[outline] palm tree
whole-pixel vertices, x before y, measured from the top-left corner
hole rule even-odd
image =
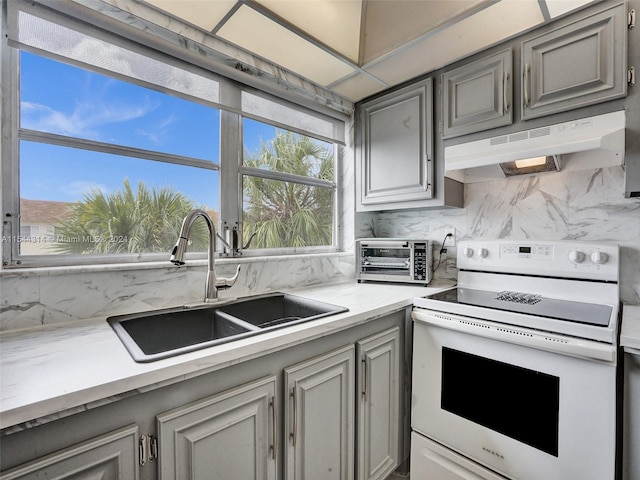
[[[182,220],[190,210],[197,207],[185,195],[168,187],[157,189],[148,187],[142,182],[138,183],[137,193],[133,191],[127,178],[122,189],[108,195],[95,188],[80,201],[70,207],[68,214],[56,231],[56,237],[62,237],[64,241],[51,245],[58,253],[79,254],[134,253],[169,252],[178,237]],[[205,250],[208,241],[206,227],[201,221],[197,223],[192,231],[192,251]]]
[[[251,176],[244,176],[244,191],[243,234],[245,242],[255,234],[251,244],[253,248],[270,248],[331,245],[333,229],[334,192],[332,188],[317,187],[288,181],[274,180]],[[277,131],[275,137],[269,142],[261,142],[260,150],[254,157],[245,151],[245,166],[327,180],[334,180],[334,163],[332,150],[305,136],[286,131]]]

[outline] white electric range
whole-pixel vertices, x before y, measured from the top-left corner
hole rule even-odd
[[[471,479],[555,480],[615,480],[619,474],[618,422],[619,414],[618,346],[619,326],[619,249],[617,245],[566,241],[496,241],[459,242],[457,259],[459,274],[457,287],[427,298],[415,298],[413,316],[414,324],[411,469],[413,479],[444,480]]]

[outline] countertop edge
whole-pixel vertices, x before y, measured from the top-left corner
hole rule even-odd
[[[622,318],[622,324],[620,338],[620,345],[627,351],[631,349],[635,350],[634,354],[640,352],[640,305],[631,305],[625,304],[622,309],[623,313]]]
[[[0,341],[14,344],[13,351],[0,350],[1,359],[0,368],[3,372],[0,405],[0,428],[4,434],[38,425],[147,391],[208,373],[288,348],[303,341],[309,341],[329,335],[412,305],[414,297],[431,295],[452,285],[422,287],[401,285],[361,284],[346,282],[287,290],[291,293],[346,306],[349,311],[236,342],[229,343],[150,363],[135,363],[104,319],[95,319],[81,324],[8,336]],[[66,374],[53,370],[57,361],[61,365],[73,365],[71,359],[74,353],[85,360],[78,368],[77,377],[71,372]],[[111,375],[106,371],[109,360],[120,373]],[[81,343],[78,336],[83,336],[84,343],[95,345],[95,357],[85,358],[92,355],[91,347]],[[58,378],[51,378],[38,369],[51,369]],[[27,348],[30,342],[37,342],[41,352]],[[48,350],[42,341],[59,342]],[[30,363],[25,360],[38,355],[42,357],[40,363],[36,360]],[[61,387],[57,382],[69,380],[69,388]],[[86,378],[95,372],[102,376],[93,380]],[[51,383],[49,387],[40,385],[43,379]],[[71,344],[76,351],[68,353]]]

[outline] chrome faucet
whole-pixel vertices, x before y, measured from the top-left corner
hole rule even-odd
[[[235,283],[238,277],[240,269],[239,264],[234,276],[230,278],[216,278],[214,267],[217,236],[213,222],[210,216],[204,211],[200,209],[195,209],[187,214],[183,221],[178,240],[172,250],[170,261],[176,265],[185,265],[184,257],[186,252],[190,229],[197,218],[201,216],[207,225],[209,233],[208,268],[205,290],[204,302],[215,302],[218,298],[218,290],[226,289],[232,287]]]

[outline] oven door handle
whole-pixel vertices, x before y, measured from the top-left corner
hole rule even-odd
[[[616,350],[614,346],[588,340],[579,339],[498,323],[418,308],[414,308],[412,315],[413,321],[496,340],[571,356],[612,363],[616,362]]]

